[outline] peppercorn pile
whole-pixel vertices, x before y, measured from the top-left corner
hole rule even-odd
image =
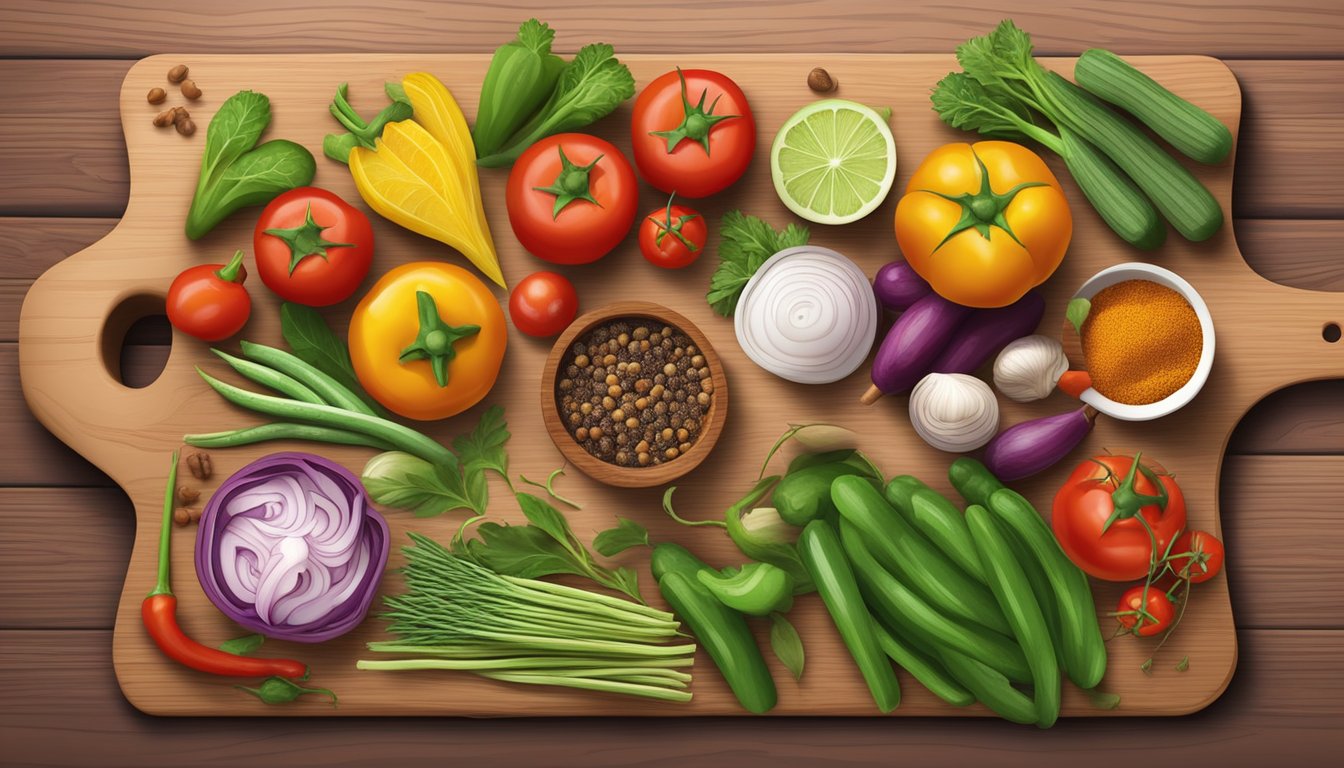
[[[594,329],[573,344],[562,361],[556,397],[560,415],[571,435],[589,454],[621,467],[646,467],[671,461],[689,450],[700,435],[713,401],[713,384],[706,358],[684,332],[657,322],[638,318],[613,321]]]

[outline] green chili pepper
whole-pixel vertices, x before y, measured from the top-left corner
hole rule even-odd
[[[337,696],[331,690],[323,688],[306,688],[287,678],[273,676],[262,682],[258,687],[254,688],[238,685],[233,686],[258,698],[268,704],[278,704],[292,702],[302,695],[311,694],[330,696],[333,707],[337,705]]]
[[[698,571],[696,575],[701,584],[729,608],[753,616],[766,616],[775,611],[787,612],[793,604],[794,579],[785,571],[768,563],[753,562],[731,572],[708,569]]]
[[[814,520],[805,527],[799,539],[799,550],[840,635],[863,676],[880,711],[887,713],[898,707],[900,699],[899,683],[891,664],[879,643],[875,628],[875,623],[862,598],[856,578],[832,524],[822,520]]]

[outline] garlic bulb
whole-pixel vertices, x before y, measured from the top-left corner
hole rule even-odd
[[[1007,345],[998,355],[993,368],[993,380],[998,390],[1010,399],[1019,402],[1029,402],[1046,398],[1054,389],[1060,378],[1070,367],[1061,343],[1054,338],[1042,335],[1030,335],[1015,340]]]
[[[911,423],[915,430],[926,443],[942,451],[957,453],[972,451],[986,444],[996,433],[999,420],[999,410],[994,393],[986,383],[970,375],[931,373],[920,380],[910,395],[909,408]]]

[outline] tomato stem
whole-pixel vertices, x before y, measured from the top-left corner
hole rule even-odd
[[[1143,507],[1154,503],[1164,512],[1168,502],[1168,493],[1154,471],[1141,464],[1142,451],[1135,456],[1127,474],[1112,494],[1113,511],[1101,530],[1104,534],[1116,520],[1139,517],[1147,526],[1147,522],[1140,513]],[[1157,495],[1139,494],[1135,488],[1136,476],[1140,471],[1159,490]]]
[[[343,243],[328,241],[323,238],[322,233],[327,227],[319,226],[314,220],[311,202],[307,206],[304,223],[295,228],[273,228],[264,230],[264,233],[278,238],[285,242],[292,254],[288,270],[291,275],[302,260],[310,256],[318,256],[324,259],[328,258],[326,249],[330,247],[353,247],[353,243]]]
[[[477,325],[450,326],[446,324],[439,315],[433,296],[425,291],[416,291],[420,327],[416,340],[402,351],[398,361],[402,364],[417,360],[429,360],[436,380],[440,387],[446,387],[448,383],[448,365],[456,356],[455,343],[478,333],[481,327]]]
[[[667,140],[667,153],[671,154],[683,140],[690,139],[700,144],[704,148],[706,155],[710,154],[709,135],[715,125],[725,120],[741,117],[740,115],[714,115],[713,111],[721,98],[721,93],[710,105],[707,111],[704,107],[708,88],[703,89],[697,104],[692,106],[689,101],[684,73],[678,66],[677,72],[680,83],[680,95],[684,114],[683,121],[675,128],[669,131],[652,131],[648,134]]]
[[[1005,212],[1020,191],[1027,188],[1049,186],[1043,182],[1022,182],[1003,194],[996,194],[991,187],[990,173],[973,148],[972,153],[980,170],[981,188],[977,193],[966,193],[954,196],[933,190],[921,190],[961,205],[962,210],[960,219],[934,249],[934,253],[955,236],[968,229],[974,228],[986,240],[990,239],[990,227],[994,226],[1002,230],[1019,245],[1023,245],[1006,220]]]
[[[215,272],[216,277],[226,282],[233,283],[241,283],[240,274],[244,257],[244,251],[240,249],[236,252],[227,265],[223,267]]]
[[[600,154],[586,166],[577,166],[568,159],[562,146],[557,146],[562,168],[550,186],[546,187],[532,187],[536,191],[551,194],[556,197],[553,208],[553,220],[557,219],[560,212],[576,200],[584,200],[602,208],[601,204],[592,196],[590,189],[590,172],[605,155]]]
[[[646,218],[660,230],[655,237],[655,245],[660,248],[666,235],[671,234],[687,248],[689,252],[694,253],[698,251],[698,247],[684,235],[683,228],[686,223],[700,217],[695,213],[679,216],[675,222],[672,219],[673,201],[675,197],[675,191],[668,200],[663,219],[659,219],[651,215]]]

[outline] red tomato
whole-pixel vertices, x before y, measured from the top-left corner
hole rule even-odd
[[[1139,457],[1107,456],[1094,457],[1079,464],[1058,492],[1053,503],[1052,526],[1061,547],[1073,562],[1089,575],[1108,581],[1129,581],[1147,577],[1155,538],[1158,558],[1165,552],[1168,544],[1182,532],[1186,523],[1186,509],[1182,492],[1172,477],[1157,467],[1139,462]]]
[[[313,187],[300,187],[281,194],[269,203],[261,214],[254,232],[254,248],[258,272],[265,285],[284,300],[311,306],[328,306],[344,300],[353,294],[369,271],[374,251],[374,238],[369,219],[360,211],[329,191]]]
[[[568,133],[545,138],[529,147],[514,164],[508,179],[506,201],[510,224],[519,241],[527,250],[545,261],[560,264],[582,264],[597,260],[621,243],[630,230],[637,212],[638,192],[636,177],[629,163],[619,149],[607,141],[586,134]]]
[[[632,144],[635,162],[644,179],[657,189],[691,198],[702,198],[722,191],[740,178],[750,163],[756,146],[756,128],[751,109],[743,92],[731,79],[713,70],[675,70],[654,79],[638,96],[633,109]]]
[[[166,313],[172,325],[185,333],[206,341],[218,341],[234,335],[240,331],[249,318],[251,306],[250,296],[243,286],[247,273],[242,264],[244,253],[239,249],[228,265],[216,264],[201,265],[185,270],[176,277],[169,288],[166,303]]]
[[[1147,597],[1145,602],[1144,595],[1145,587],[1141,584],[1128,589],[1122,596],[1117,607],[1117,618],[1122,626],[1137,635],[1147,637],[1159,634],[1170,627],[1175,615],[1174,605],[1164,592],[1154,585],[1147,588]]]
[[[1187,576],[1192,583],[1202,583],[1211,579],[1219,573],[1223,565],[1225,552],[1222,542],[1206,531],[1187,531],[1172,546],[1169,561],[1172,568],[1178,575]]]
[[[515,285],[509,299],[510,316],[515,326],[524,333],[532,336],[545,337],[555,336],[565,329],[576,317],[578,306],[578,297],[572,283],[562,275],[548,271],[540,271],[527,276]]]
[[[703,251],[707,240],[707,226],[703,216],[690,208],[674,204],[670,196],[667,206],[650,212],[642,222],[639,232],[640,251],[647,260],[657,266],[670,269],[682,268],[696,261]]]

